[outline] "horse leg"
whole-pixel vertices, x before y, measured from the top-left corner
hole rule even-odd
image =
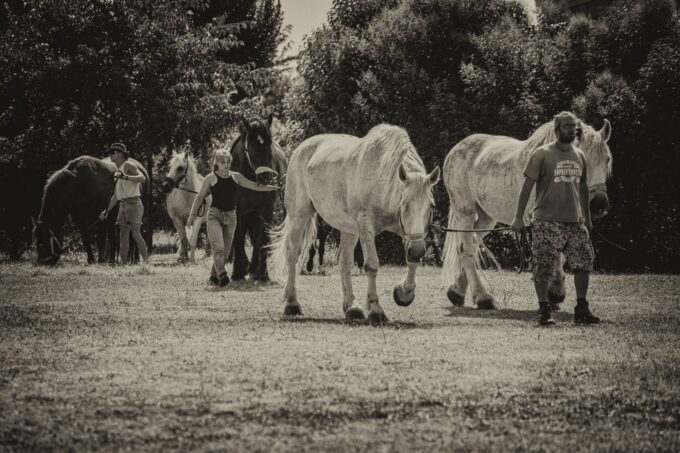
[[[80,233],[83,240],[84,247],[86,251],[88,264],[94,264],[95,260],[94,255],[92,249],[92,239],[90,235],[89,230],[83,223],[77,221],[77,227]]]
[[[248,226],[248,235],[249,235],[252,247],[251,260],[248,269],[249,274],[253,280],[259,280],[262,278],[259,274],[260,262],[261,236],[264,229],[264,225],[257,212],[251,214],[252,218]]]
[[[187,251],[188,241],[186,233],[186,227],[184,223],[177,217],[173,217],[172,220],[178,234],[180,242],[177,261],[182,263],[188,259],[188,255]]]
[[[324,275],[324,266],[325,246],[329,233],[330,227],[325,223],[320,229],[317,235],[318,237],[318,251],[319,273]]]
[[[246,275],[246,269],[248,265],[248,261],[245,252],[245,244],[246,224],[244,226],[245,216],[239,216],[237,221],[236,230],[234,236],[233,249],[234,253],[233,258],[233,263],[232,280],[236,281],[243,280]],[[225,251],[225,255],[229,255],[229,251]]]
[[[559,253],[555,261],[553,277],[549,285],[548,294],[548,299],[552,304],[554,310],[559,308],[558,304],[564,301],[566,296],[565,279],[565,273],[563,268],[564,258],[563,253]]]
[[[372,325],[380,325],[388,320],[379,302],[376,285],[379,262],[375,242],[375,229],[373,223],[365,211],[359,213],[358,223],[360,239],[365,258],[365,263],[364,267],[366,274],[368,283],[367,292],[367,300],[368,318]]]
[[[493,296],[488,293],[479,275],[477,265],[477,255],[479,252],[479,246],[475,241],[474,233],[468,232],[460,232],[460,242],[457,246],[464,271],[469,283],[473,302],[481,309],[495,309]],[[474,229],[476,209],[469,213],[459,215],[460,220],[459,229]]]
[[[267,261],[269,241],[269,236],[266,230],[266,225],[270,225],[272,223],[273,213],[273,209],[265,209],[261,214],[258,229],[258,243],[257,254],[258,258],[257,275],[260,280],[265,282],[270,280],[269,279],[267,268]]]
[[[98,264],[106,263],[106,256],[107,252],[106,247],[106,226],[101,222],[97,222],[95,229],[95,235],[96,239],[98,256],[97,259]]]
[[[302,315],[302,311],[297,298],[296,284],[297,270],[297,262],[302,251],[302,247],[307,232],[307,228],[312,228],[309,224],[311,215],[303,212],[302,215],[288,218],[289,224],[285,227],[290,229],[286,235],[285,242],[282,246],[285,247],[285,257],[287,265],[287,280],[284,289],[284,300],[285,304],[284,311],[284,315],[291,316]],[[292,209],[288,211],[289,215],[293,210]],[[314,209],[310,205],[310,210]]]
[[[198,237],[199,235],[201,226],[203,222],[201,218],[197,218],[194,222],[191,228],[191,236],[189,240],[189,258],[191,262],[195,262],[195,254],[197,246]]]
[[[316,249],[314,244],[312,244],[309,249],[308,254],[308,260],[306,265],[306,269],[308,273],[311,273],[313,270],[314,261],[314,257],[316,253]]]
[[[358,236],[349,233],[341,232],[340,243],[340,274],[343,297],[343,311],[348,321],[361,320],[365,319],[365,315],[364,311],[358,303],[357,305],[353,289],[351,279],[351,272],[353,265],[352,253],[358,241]]]
[[[445,240],[450,242],[446,246],[447,253],[445,257],[445,269],[450,267],[452,282],[447,291],[447,297],[453,305],[460,306],[464,306],[464,301],[468,286],[468,282],[463,265],[460,251],[461,249],[461,233],[450,232]],[[454,213],[451,221],[449,225],[450,228],[458,228],[461,222]]]

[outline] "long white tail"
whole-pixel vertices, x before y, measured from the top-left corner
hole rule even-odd
[[[456,271],[461,265],[460,257],[456,250],[458,239],[458,233],[452,232],[448,232],[445,237],[444,250],[444,263],[442,268],[441,281],[442,285],[448,286],[452,284]],[[450,206],[448,218],[448,228],[451,229],[455,228],[453,216],[453,208]]]
[[[445,239],[444,253],[445,255],[441,281],[443,285],[451,285],[454,281],[455,276],[459,274],[462,263],[460,255],[457,250],[461,245],[461,233],[453,232],[448,232]],[[484,245],[482,237],[479,233],[473,233],[473,245],[476,251],[475,256],[475,261],[478,269],[494,266],[496,270],[500,270],[501,266],[492,252]],[[449,211],[448,226],[449,230],[456,228],[451,207]],[[488,264],[484,258],[486,255],[492,263]]]
[[[292,239],[290,238],[291,232],[291,223],[290,216],[286,214],[286,217],[281,225],[270,229],[271,244],[269,246],[270,251],[268,259],[268,267],[270,275],[272,279],[281,283],[285,282],[288,276],[288,272],[287,249],[296,246],[290,243]],[[305,223],[303,232],[301,236],[302,242],[298,259],[296,266],[296,273],[300,273],[303,264],[304,256],[302,252],[307,250],[316,237],[316,225],[315,214],[310,216]]]

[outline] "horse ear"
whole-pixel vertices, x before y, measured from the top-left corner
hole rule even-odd
[[[604,123],[604,124],[602,128],[599,132],[599,133],[606,144],[609,140],[611,136],[611,126],[610,122],[606,119],[605,118]]]
[[[429,181],[431,186],[432,185],[436,185],[439,180],[440,176],[440,168],[438,165],[428,176]]]
[[[398,170],[399,180],[400,178],[401,182],[406,183],[408,180],[408,174],[406,170],[403,166],[403,164],[400,164]]]

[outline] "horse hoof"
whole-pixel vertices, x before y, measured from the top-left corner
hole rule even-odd
[[[415,298],[415,291],[410,299],[406,300],[402,300],[399,296],[398,286],[395,286],[394,290],[393,291],[393,297],[395,302],[398,306],[405,307],[409,306],[414,300]]]
[[[388,322],[388,319],[384,313],[378,312],[371,312],[368,317],[369,321],[372,326],[379,326],[384,324]]]
[[[358,307],[354,307],[349,309],[345,312],[345,314],[346,320],[351,322],[356,321],[361,321],[365,320],[365,315],[362,309]]]
[[[493,298],[489,299],[484,299],[477,302],[477,305],[478,309],[485,310],[492,310],[496,309]]]
[[[548,298],[549,302],[556,304],[561,303],[565,300],[566,294],[567,293],[560,294],[549,290],[548,294]]]
[[[301,308],[299,304],[286,304],[284,310],[284,316],[301,316],[302,312]]]
[[[451,303],[456,306],[463,306],[464,304],[464,295],[460,295],[452,289],[450,287],[447,291],[447,296]]]

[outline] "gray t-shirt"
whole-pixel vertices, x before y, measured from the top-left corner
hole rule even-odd
[[[579,223],[583,218],[579,201],[579,189],[581,184],[587,186],[587,176],[585,156],[581,150],[572,146],[570,151],[562,151],[554,144],[549,144],[537,149],[531,157],[524,171],[524,175],[536,182],[536,204],[533,212],[535,220],[546,220],[569,223]]]

